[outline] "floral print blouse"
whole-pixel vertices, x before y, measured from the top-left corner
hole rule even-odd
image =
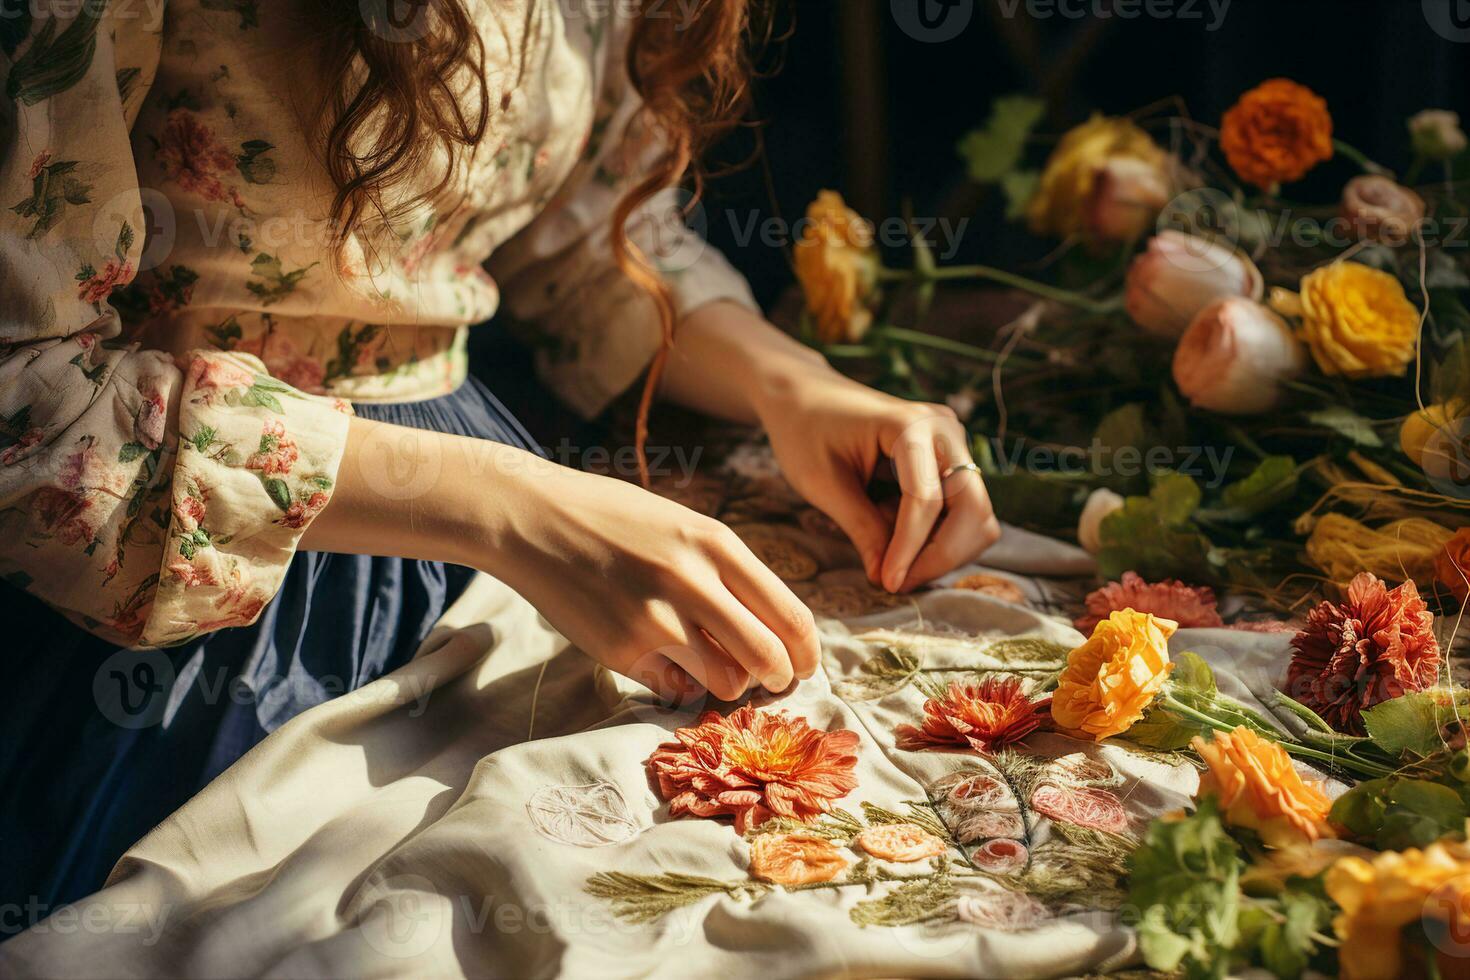
[[[465,377],[465,330],[500,309],[537,328],[537,358],[546,381],[576,409],[593,415],[639,377],[662,334],[652,303],[617,271],[609,244],[612,208],[659,151],[632,123],[640,104],[622,65],[629,25],[620,4],[565,4],[552,0],[471,0],[487,51],[491,132],[452,174],[453,207],[421,207],[390,229],[357,234],[339,254],[328,247],[332,186],[299,121],[309,50],[291,4],[256,0],[89,3],[17,6],[0,21],[0,399],[0,573],[98,634],[127,644],[174,645],[206,631],[253,622],[278,587],[303,530],[331,497],[353,401],[408,401],[448,394]],[[684,228],[671,192],[632,222],[634,239],[670,280],[681,315],[717,298],[753,305],[744,281]]]

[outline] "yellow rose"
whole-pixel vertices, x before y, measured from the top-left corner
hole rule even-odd
[[[1327,894],[1342,908],[1333,925],[1342,943],[1338,956],[1343,976],[1352,980],[1390,980],[1405,975],[1401,929],[1433,918],[1448,925],[1451,936],[1463,936],[1470,919],[1470,845],[1441,841],[1426,848],[1380,853],[1370,861],[1360,857],[1342,857],[1328,871],[1324,880]]]
[[[1337,261],[1310,274],[1302,280],[1300,296],[1281,295],[1276,298],[1290,312],[1302,317],[1302,333],[1322,373],[1355,379],[1402,375],[1415,356],[1420,314],[1407,297],[1401,283],[1391,274],[1354,262]]]
[[[1147,193],[1136,194],[1138,205],[1156,212],[1166,198],[1168,187],[1168,155],[1141,129],[1129,120],[1096,115],[1067,133],[1053,151],[1043,171],[1036,194],[1028,206],[1028,219],[1033,232],[1064,237],[1085,232],[1111,237],[1110,222],[1099,216],[1111,212],[1107,199],[1121,160],[1137,161],[1142,167],[1126,164],[1130,187],[1147,188]]]
[[[1090,639],[1070,653],[1053,696],[1051,711],[1056,726],[1067,734],[1096,741],[1128,731],[1162,690],[1171,667],[1166,643],[1179,626],[1176,622],[1128,609],[1116,611],[1096,626]]]
[[[1318,519],[1306,544],[1307,559],[1330,580],[1343,588],[1360,572],[1371,572],[1384,580],[1397,581],[1407,578],[1429,589],[1435,581],[1434,561],[1452,536],[1452,531],[1424,518],[1401,518],[1375,530],[1344,514],[1330,513]]]
[[[1279,744],[1263,739],[1243,726],[1229,733],[1216,732],[1211,743],[1198,736],[1190,743],[1209,768],[1201,777],[1196,797],[1216,796],[1226,823],[1255,830],[1267,846],[1283,848],[1333,836],[1327,821],[1332,802],[1318,785],[1305,783],[1287,753]]]
[[[805,294],[807,307],[814,320],[818,339],[824,343],[854,343],[862,339],[874,318],[866,303],[876,287],[878,264],[872,225],[846,206],[839,193],[823,190],[808,208],[806,224],[794,249],[795,272]]]

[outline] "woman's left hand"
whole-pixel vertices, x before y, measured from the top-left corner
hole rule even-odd
[[[976,558],[999,538],[1000,529],[981,475],[974,469],[965,429],[948,406],[911,402],[878,392],[826,369],[816,369],[756,397],[754,407],[768,433],[783,474],[802,496],[833,519],[857,546],[870,580],[894,593],[912,589]],[[895,513],[873,501],[867,490],[881,459],[890,460],[902,493]]]

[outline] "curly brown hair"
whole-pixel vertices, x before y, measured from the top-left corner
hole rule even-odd
[[[310,15],[322,46],[322,68],[330,86],[312,122],[322,159],[336,189],[331,218],[340,244],[373,213],[387,224],[449,190],[459,154],[484,140],[494,113],[486,82],[486,52],[470,3],[496,0],[314,0]],[[670,289],[626,233],[629,221],[656,193],[691,176],[697,200],[702,184],[696,163],[710,145],[740,123],[749,109],[752,69],[751,38],[760,0],[703,0],[687,15],[675,16],[667,0],[634,0],[638,7],[626,54],[626,71],[644,103],[641,122],[662,141],[666,151],[645,178],[621,200],[613,216],[612,248],[620,269],[653,299],[663,325],[664,343],[647,376],[639,411],[636,437],[641,470],[649,408],[672,342],[675,313]],[[403,199],[390,193],[438,166],[437,182]],[[398,22],[389,21],[389,7],[398,3],[410,16]],[[547,0],[526,0],[526,17]],[[525,51],[516,70],[524,71]]]

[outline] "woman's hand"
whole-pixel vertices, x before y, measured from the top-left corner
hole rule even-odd
[[[303,548],[437,560],[480,568],[514,588],[569,640],[599,662],[677,701],[703,688],[724,701],[740,697],[753,679],[773,692],[814,674],[821,652],[811,612],[726,526],[622,481],[583,473],[496,443],[353,419],[332,501],[305,531]]]
[[[837,522],[859,550],[871,581],[895,592],[911,589],[975,558],[999,537],[999,527],[980,474],[964,467],[972,463],[965,431],[948,407],[910,402],[874,391],[834,372],[823,358],[742,307],[728,303],[712,303],[697,310],[681,323],[665,382],[666,393],[692,407],[739,421],[760,423],[766,428],[784,474],[803,497]],[[866,491],[879,462],[890,460],[903,493],[894,514],[875,504]]]
[[[912,402],[888,396],[824,369],[810,369],[790,381],[768,387],[755,403],[783,472],[798,492],[837,522],[857,547],[870,580],[895,593],[908,590],[973,560],[997,540],[1001,532],[982,479],[972,468],[967,433],[948,406]],[[874,503],[867,490],[881,460],[890,461],[901,490],[896,515]]]

